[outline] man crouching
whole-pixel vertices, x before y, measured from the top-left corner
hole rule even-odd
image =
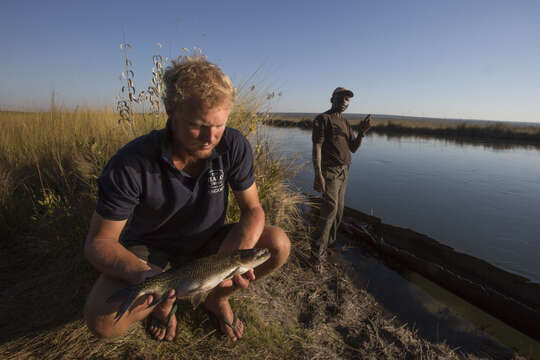
[[[236,94],[229,78],[215,65],[200,57],[173,62],[164,75],[166,90],[164,101],[168,119],[166,128],[153,131],[130,142],[122,148],[110,159],[98,181],[99,192],[96,209],[92,217],[84,251],[88,260],[101,273],[87,298],[84,313],[88,327],[96,336],[109,338],[123,335],[132,324],[148,317],[146,329],[157,340],[173,340],[176,330],[176,297],[173,289],[162,303],[152,306],[153,296],[149,295],[138,300],[115,325],[114,318],[119,304],[107,303],[107,299],[118,290],[157,274],[171,266],[175,267],[187,261],[219,252],[253,248],[268,248],[272,256],[269,260],[245,274],[223,282],[211,292],[203,306],[218,319],[221,331],[234,341],[242,337],[244,328],[231,309],[229,298],[237,287],[246,288],[250,282],[282,266],[288,258],[290,247],[289,239],[280,228],[265,225],[264,213],[259,201],[254,176],[253,156],[249,142],[239,131],[225,126]],[[240,221],[236,224],[224,225],[230,185],[241,211]]]

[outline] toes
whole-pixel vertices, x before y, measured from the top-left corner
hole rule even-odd
[[[152,334],[155,339],[161,340],[162,336],[161,337],[162,331],[162,329],[158,327],[153,327],[153,329],[151,329]]]
[[[228,335],[229,339],[230,339],[234,342],[235,342],[239,339],[236,335],[232,330],[230,330]]]
[[[242,337],[243,335],[244,328],[243,323],[239,320],[237,320],[237,324],[234,330],[234,332],[235,334],[238,339]]]
[[[153,338],[158,340],[162,340],[165,334],[164,329],[161,328],[156,326],[150,326],[149,329],[149,331]]]
[[[176,317],[173,315],[170,320],[169,325],[167,329],[166,335],[166,339],[167,341],[171,341],[174,339],[176,330],[177,320],[176,322]]]
[[[167,328],[163,328],[156,326],[150,326],[149,329],[148,329],[153,338],[158,339],[156,340],[161,340],[165,339],[165,340],[169,341],[173,340],[175,336],[176,326],[176,320],[172,318],[171,318],[169,326]]]
[[[223,335],[224,335],[229,339],[233,341],[233,342],[237,340],[239,338],[237,338],[235,330],[234,330],[228,326],[225,322],[221,321],[220,320],[221,326],[221,330]]]
[[[222,322],[221,325],[221,329],[224,335],[225,335],[231,340],[234,342],[240,339],[243,335],[243,329],[244,331],[243,323],[239,320],[238,319],[236,325],[234,329],[227,325],[226,323]]]

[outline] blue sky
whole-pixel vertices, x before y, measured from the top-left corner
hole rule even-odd
[[[540,122],[540,1],[332,1],[178,1],[21,1],[4,2],[0,14],[0,108],[46,107],[54,89],[57,101],[67,106],[84,105],[112,106],[120,88],[119,76],[122,70],[122,55],[119,47],[124,29],[131,47],[130,56],[134,64],[136,88],[148,86],[156,42],[163,43],[162,56],[178,55],[182,47],[198,46],[239,85],[259,69],[252,81],[257,87],[280,91],[283,95],[270,103],[273,111],[321,112],[328,108],[330,93],[337,86],[346,86],[356,93],[347,112]]]

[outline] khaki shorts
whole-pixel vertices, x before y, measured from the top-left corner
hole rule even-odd
[[[212,255],[217,253],[224,239],[235,224],[227,224],[220,228],[214,236],[199,250],[193,256],[184,256],[180,255],[172,256],[163,250],[157,249],[147,245],[136,245],[126,248],[138,257],[165,270],[167,270],[172,267],[178,267],[192,260]]]

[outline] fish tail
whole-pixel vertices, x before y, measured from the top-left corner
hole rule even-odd
[[[107,299],[107,303],[119,301],[124,300],[120,307],[116,315],[114,324],[116,324],[127,310],[128,310],[131,305],[139,295],[141,290],[141,286],[132,286],[120,290],[115,293]]]

